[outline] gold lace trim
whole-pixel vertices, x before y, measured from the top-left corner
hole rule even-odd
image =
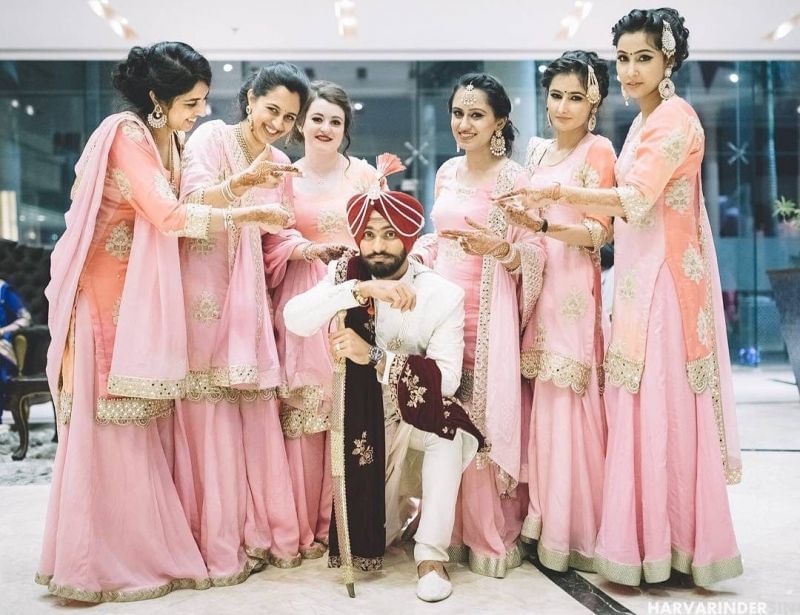
[[[174,400],[159,400],[128,398],[98,398],[95,420],[100,424],[133,425],[144,427],[148,425],[152,420],[169,416],[174,408]]]
[[[352,561],[353,567],[366,572],[373,571],[378,571],[383,569],[383,557],[367,558],[357,556],[353,556]],[[341,556],[329,556],[328,561],[328,568],[337,568],[341,567]]]
[[[618,387],[624,387],[629,393],[634,394],[639,393],[640,383],[644,366],[644,361],[638,361],[626,357],[612,347],[607,352],[604,365],[604,370],[606,377],[606,381]]]
[[[544,254],[538,247],[517,242],[513,247],[517,250],[520,256],[520,266],[518,270],[522,275],[523,297],[523,306],[520,324],[521,329],[527,324],[531,317],[542,290],[545,261]],[[517,273],[516,270],[508,273]]]
[[[542,522],[541,518],[533,517],[532,515],[528,514],[524,520],[521,532],[521,539],[525,542],[529,542],[540,539],[542,527]]]
[[[183,383],[183,397],[191,401],[206,401],[217,403],[224,400],[233,403],[240,401],[272,400],[278,396],[275,388],[263,389],[240,389],[217,385],[214,381],[212,370],[206,371],[190,371]]]
[[[307,435],[326,431],[330,428],[328,417],[320,415],[305,408],[299,409],[282,403],[280,411],[280,421],[283,434],[286,438],[295,439]]]
[[[60,424],[65,425],[69,423],[71,416],[73,405],[73,396],[72,394],[61,391],[59,395],[59,401],[57,411],[57,419]]]
[[[607,232],[605,227],[601,223],[594,219],[590,218],[586,218],[582,221],[582,225],[588,230],[592,244],[590,252],[596,255],[607,241]]]
[[[703,566],[693,566],[693,555],[679,550],[673,547],[671,551],[671,558],[654,562],[645,562],[640,565],[621,564],[596,555],[594,559],[594,570],[610,581],[625,585],[636,586],[640,584],[643,576],[645,582],[652,583],[662,582],[670,577],[671,568],[691,576],[694,583],[699,586],[704,587],[743,574],[741,555],[726,559],[716,561]]]
[[[175,399],[181,397],[183,393],[183,380],[161,380],[128,376],[108,375],[107,390],[109,394],[121,397],[137,398],[154,400]]]
[[[558,388],[570,388],[578,395],[583,395],[586,391],[591,375],[591,366],[557,353],[546,350],[525,350],[521,355],[521,374],[528,379],[537,379],[541,381],[552,381]]]
[[[207,589],[212,586],[212,582],[209,578],[199,579],[175,579],[161,586],[131,591],[119,591],[115,590],[99,591],[90,591],[71,586],[54,584],[52,575],[44,575],[37,573],[34,580],[38,584],[47,586],[48,592],[53,595],[65,599],[91,603],[112,602],[130,602],[157,598],[162,597],[175,590],[186,589],[195,589],[200,590]]]
[[[520,566],[522,562],[522,550],[517,542],[504,556],[496,557],[477,554],[471,549],[465,545],[451,545],[448,549],[448,554],[451,562],[468,563],[471,571],[484,576],[496,578],[504,578],[509,570]]]
[[[651,227],[655,221],[653,207],[636,187],[629,185],[613,188],[617,193],[622,208],[624,212],[626,221],[634,228],[639,229],[645,229]]]
[[[300,553],[290,558],[281,558],[262,548],[245,545],[245,553],[251,558],[258,560],[264,564],[268,564],[281,569],[287,569],[299,567],[302,562],[302,557]]]
[[[537,554],[540,563],[549,569],[561,572],[565,572],[570,568],[588,572],[594,572],[594,558],[586,555],[576,550],[571,550],[567,553],[547,548],[540,541],[537,546]]]

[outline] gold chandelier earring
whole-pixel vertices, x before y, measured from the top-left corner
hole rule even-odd
[[[587,68],[587,85],[586,89],[587,93],[586,98],[592,107],[590,111],[587,128],[590,132],[594,130],[596,126],[596,115],[597,109],[602,99],[598,82],[595,71],[592,65],[588,63]]]
[[[497,129],[494,133],[490,141],[490,151],[492,155],[499,158],[500,157],[505,156],[507,150],[506,147],[506,141],[500,129]]]
[[[159,103],[156,103],[152,112],[147,115],[147,121],[150,126],[155,129],[159,129],[164,127],[166,125],[167,121],[166,115],[163,111]]]
[[[664,77],[658,85],[658,90],[662,100],[668,100],[674,95],[676,90],[674,83],[671,79],[673,59],[675,54],[676,46],[676,42],[670,25],[666,19],[662,19],[663,23],[662,30],[662,53],[664,54],[666,65]]]

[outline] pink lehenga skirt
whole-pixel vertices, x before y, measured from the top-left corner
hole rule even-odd
[[[544,566],[557,571],[565,571],[570,567],[592,572],[596,537],[600,522],[606,442],[606,427],[604,409],[596,374],[594,369],[584,395],[578,395],[570,388],[559,387],[550,381],[539,381],[535,383],[528,443],[528,478],[529,498],[528,513],[522,528],[522,541],[538,540],[537,551],[539,560]]]
[[[159,432],[166,435],[171,429],[172,417],[151,422],[147,426],[100,424],[95,420],[98,385],[90,307],[86,298],[80,294],[77,299],[72,413],[69,423],[59,427],[59,439],[43,541],[43,550],[36,580],[57,596],[86,602],[131,601],[160,597],[176,589],[210,587],[207,571],[184,514],[170,472],[171,459]]]
[[[596,571],[611,581],[627,585],[637,585],[643,580],[652,584],[668,579],[672,569],[691,575],[695,585],[704,586],[742,574],[742,564],[733,529],[711,393],[695,394],[688,383],[684,360],[685,354],[680,308],[670,273],[665,266],[657,280],[649,319],[646,356],[639,394],[632,394],[622,387],[611,386],[606,389],[605,400],[609,427],[602,516],[595,556]]]

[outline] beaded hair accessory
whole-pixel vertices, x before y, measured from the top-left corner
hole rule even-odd
[[[471,83],[465,86],[465,91],[462,98],[462,104],[468,107],[476,104],[477,102],[474,85]]]
[[[676,42],[669,22],[664,18],[662,18],[662,51],[668,61],[674,56],[676,48]]]
[[[588,64],[587,91],[587,101],[592,105],[596,105],[601,102],[601,97],[599,85],[594,68],[591,64]]]

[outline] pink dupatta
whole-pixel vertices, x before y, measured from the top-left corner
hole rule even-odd
[[[138,213],[135,219],[133,240],[121,303],[109,378],[108,394],[148,399],[171,399],[179,396],[188,366],[177,238],[163,234]],[[51,336],[46,372],[54,403],[58,404],[62,361],[81,274],[90,248],[103,195],[109,152],[119,126],[124,121],[133,121],[140,125],[148,143],[157,151],[149,131],[135,114],[126,112],[107,117],[92,134],[76,167],[76,179],[72,193],[73,203],[66,215],[66,230],[55,246],[51,260],[51,280],[44,292],[49,304],[48,320]]]

